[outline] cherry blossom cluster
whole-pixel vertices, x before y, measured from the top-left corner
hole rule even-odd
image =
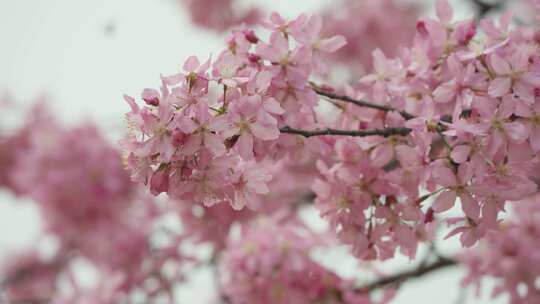
[[[89,296],[108,297],[97,302],[117,303],[129,298],[134,291],[149,298],[165,294],[172,298],[172,285],[182,279],[180,269],[172,276],[166,277],[161,272],[165,263],[180,263],[191,260],[178,250],[178,246],[186,237],[180,234],[168,236],[166,244],[154,244],[155,224],[164,212],[152,198],[136,189],[124,167],[119,151],[105,139],[94,125],[87,123],[71,128],[60,126],[42,104],[33,109],[31,117],[26,124],[1,141],[0,151],[4,151],[10,163],[1,169],[7,171],[7,182],[2,186],[8,186],[18,195],[31,198],[39,209],[46,233],[42,238],[53,237],[58,245],[52,257],[41,256],[38,246],[8,259],[2,272],[4,291],[2,296],[8,301],[57,301],[53,303],[68,303],[90,301]],[[98,285],[91,288],[106,288],[107,292],[88,291],[80,286],[77,279],[65,279],[74,276],[73,266],[80,260],[88,261],[100,274],[99,282],[105,283],[105,278],[114,278],[108,284]],[[58,288],[67,284],[68,292]]]
[[[510,29],[511,15],[504,15],[499,24],[489,19],[483,20],[478,25],[472,20],[452,22],[452,9],[446,1],[437,1],[437,20],[425,19],[417,23],[417,35],[411,48],[403,49],[398,57],[389,59],[380,51],[374,51],[374,72],[361,78],[357,88],[344,90],[347,95],[372,101],[377,105],[397,110],[381,115],[381,111],[370,111],[349,105],[339,123],[340,128],[371,128],[381,126],[405,128],[411,132],[406,136],[357,140],[339,140],[334,155],[338,162],[321,165],[324,178],[316,184],[317,201],[342,235],[341,239],[351,244],[365,256],[384,258],[390,257],[397,243],[410,255],[414,252],[416,240],[422,240],[429,232],[424,224],[433,222],[439,214],[454,207],[459,198],[463,216],[447,220],[455,228],[449,235],[459,234],[463,245],[471,246],[488,231],[498,229],[498,213],[503,211],[507,201],[519,200],[537,191],[530,169],[538,162],[538,122],[540,71],[534,32],[527,28]],[[369,223],[355,215],[363,212]]]
[[[127,160],[134,181],[148,183],[153,194],[167,192],[172,198],[199,203],[209,206],[223,202],[230,203],[235,210],[247,206],[252,209],[258,209],[261,204],[261,196],[270,192],[268,185],[272,178],[270,170],[283,155],[302,152],[305,146],[311,145],[314,152],[318,152],[318,141],[307,142],[295,136],[280,136],[280,127],[286,126],[291,127],[317,124],[314,107],[318,102],[317,94],[309,87],[307,81],[313,69],[326,69],[319,59],[322,53],[334,51],[346,43],[342,36],[327,38],[320,37],[321,21],[318,17],[307,18],[304,14],[293,20],[286,20],[274,13],[271,19],[265,26],[272,30],[268,43],[262,41],[251,31],[236,31],[227,40],[228,48],[219,54],[216,60],[202,63],[195,57],[190,57],[179,74],[162,78],[162,90],[145,89],[140,96],[146,105],[140,107],[132,97],[125,97],[132,108],[127,117],[131,133],[123,144],[129,154]]]
[[[328,72],[329,66],[322,53],[334,51],[345,44],[343,37],[321,38],[321,18],[302,15],[290,22],[274,13],[264,27],[271,30],[268,44],[250,30],[234,31],[227,41],[227,48],[213,61],[209,60],[202,64],[193,56],[187,60],[181,73],[163,78],[161,92],[146,88],[140,97],[147,104],[141,108],[132,97],[126,97],[132,109],[127,116],[132,133],[125,143],[133,179],[148,184],[153,193],[167,192],[171,197],[208,206],[225,201],[237,209],[247,206],[252,209],[261,208],[261,197],[270,192],[271,165],[281,159],[316,159],[320,175],[313,185],[316,205],[344,243],[351,244],[357,257],[385,259],[392,257],[397,248],[413,259],[419,241],[429,240],[441,214],[460,202],[463,216],[447,220],[455,228],[448,236],[459,234],[464,246],[471,246],[488,231],[498,229],[498,216],[509,200],[519,200],[537,190],[529,169],[538,161],[539,139],[538,127],[540,71],[534,32],[528,28],[510,29],[511,16],[507,13],[499,23],[486,19],[477,24],[471,19],[454,23],[452,9],[447,1],[437,1],[437,19],[423,19],[417,22],[414,43],[410,48],[402,48],[397,58],[387,58],[380,49],[373,52],[373,72],[362,77],[356,84],[336,89],[312,84],[313,72]]]
[[[467,266],[469,273],[462,283],[467,284],[475,284],[479,288],[483,278],[487,277],[495,279],[495,285],[492,292],[493,297],[505,295],[510,295],[510,303],[515,304],[536,303],[540,302],[540,296],[538,292],[538,278],[540,274],[540,247],[538,243],[540,236],[540,196],[535,195],[515,205],[514,215],[509,222],[504,223],[500,233],[489,233],[484,241],[478,248],[464,252],[460,256],[461,262]]]
[[[352,282],[341,278],[312,260],[309,253],[318,246],[324,245],[324,240],[314,234],[300,223],[291,220],[284,222],[278,217],[259,217],[245,227],[238,239],[229,241],[221,263],[223,286],[223,291],[231,303],[320,303],[344,303],[367,304],[372,303],[366,295],[354,290]]]

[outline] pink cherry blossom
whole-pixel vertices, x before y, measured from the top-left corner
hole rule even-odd
[[[470,192],[467,188],[466,181],[470,180],[472,173],[472,168],[467,164],[459,165],[457,176],[448,167],[439,167],[434,170],[434,174],[436,182],[447,189],[439,194],[432,207],[435,212],[441,212],[450,209],[454,204],[457,197],[459,197],[461,201],[464,213],[471,219],[478,219],[480,211],[479,203],[473,198]]]

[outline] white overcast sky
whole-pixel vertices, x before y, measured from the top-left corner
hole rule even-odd
[[[30,103],[34,97],[40,94],[47,94],[59,116],[67,121],[75,121],[85,117],[91,117],[117,135],[123,124],[123,113],[127,110],[122,98],[123,93],[137,95],[143,87],[158,86],[159,74],[175,72],[189,55],[195,54],[204,57],[217,52],[222,45],[222,37],[192,27],[175,0],[0,0],[0,93],[9,92],[20,102]],[[0,257],[10,250],[31,242],[39,232],[39,216],[31,205],[16,201],[5,192],[0,191]],[[406,284],[393,304],[457,304],[460,288],[458,284],[463,272],[449,269]],[[303,11],[313,11],[332,0],[258,0],[265,6],[288,16],[292,16]],[[188,290],[183,290],[187,303],[205,303],[200,295],[208,295],[208,273],[197,275],[196,283]],[[503,303],[504,301],[479,300],[469,298],[466,304]],[[464,5],[455,1],[460,16],[471,15]],[[400,260],[390,264],[387,268],[406,267],[406,262]],[[104,34],[109,26],[115,30],[109,35]],[[427,5],[433,6],[432,0],[426,0]],[[343,263],[342,268],[348,268],[348,264]],[[447,248],[455,248],[454,243]]]

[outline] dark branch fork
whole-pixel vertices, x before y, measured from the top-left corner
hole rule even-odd
[[[317,130],[309,130],[297,129],[287,126],[280,128],[280,133],[284,133],[300,135],[305,137],[334,135],[335,136],[346,136],[359,137],[376,136],[389,137],[394,135],[405,136],[412,132],[412,129],[403,127],[404,128],[390,128],[361,130],[344,130],[328,128]],[[388,106],[371,103],[363,100],[358,100],[345,95],[340,95],[325,91],[321,89],[314,83],[310,83],[311,86],[315,93],[333,100],[338,100],[354,104],[363,107],[371,108],[386,112],[394,111],[398,113],[407,120],[415,118],[415,116],[407,112],[398,110]]]
[[[398,128],[368,129],[370,130],[344,130],[328,128],[327,129],[311,130],[296,129],[288,126],[280,128],[280,133],[284,133],[300,135],[305,137],[320,136],[326,136],[330,135],[337,136],[347,136],[358,137],[377,136],[388,137],[396,135],[401,136],[406,136],[412,132],[412,129],[404,127]],[[315,93],[321,96],[334,100],[342,101],[354,104],[361,107],[365,107],[379,110],[385,112],[390,112],[392,111],[398,113],[407,120],[416,118],[417,117],[405,111],[399,110],[391,107],[353,98],[345,95],[341,95],[323,90],[314,83],[310,83],[311,86]],[[436,126],[436,131],[443,137],[442,133],[447,127],[439,122]]]

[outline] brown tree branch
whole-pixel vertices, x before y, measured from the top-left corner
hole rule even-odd
[[[373,103],[363,100],[355,99],[351,97],[345,95],[341,95],[325,91],[321,89],[316,85],[312,84],[312,88],[314,92],[321,96],[354,104],[358,106],[370,108],[375,109],[386,112],[394,111],[398,113],[407,120],[415,118],[415,116],[405,111],[400,110],[387,106]]]
[[[393,111],[398,113],[407,120],[413,119],[418,117],[405,111],[396,109],[391,107],[372,103],[367,101],[355,99],[351,97],[345,95],[341,95],[326,91],[321,89],[320,87],[313,83],[310,83],[312,88],[318,95],[326,97],[333,100],[338,100],[354,104],[359,106],[364,107],[375,109],[382,111],[387,112]],[[440,132],[447,130],[446,126],[439,121],[436,126],[435,131]]]
[[[19,299],[15,300],[10,300],[6,302],[5,303],[7,304],[46,304],[51,303],[51,299]],[[3,303],[5,302],[0,302],[1,303]]]
[[[408,280],[413,278],[417,278],[422,276],[439,270],[457,265],[457,261],[442,257],[440,257],[437,261],[430,264],[425,265],[421,265],[417,268],[392,275],[381,279],[360,287],[355,290],[360,291],[368,292],[377,289],[393,285],[398,285]]]
[[[320,136],[330,135],[337,136],[367,137],[368,136],[379,136],[388,137],[393,135],[406,136],[413,130],[408,128],[390,128],[380,129],[358,130],[343,130],[327,128],[328,129],[315,130],[309,131],[311,130],[296,129],[286,126],[280,129],[281,133],[291,134],[295,134],[300,135],[305,137]]]

